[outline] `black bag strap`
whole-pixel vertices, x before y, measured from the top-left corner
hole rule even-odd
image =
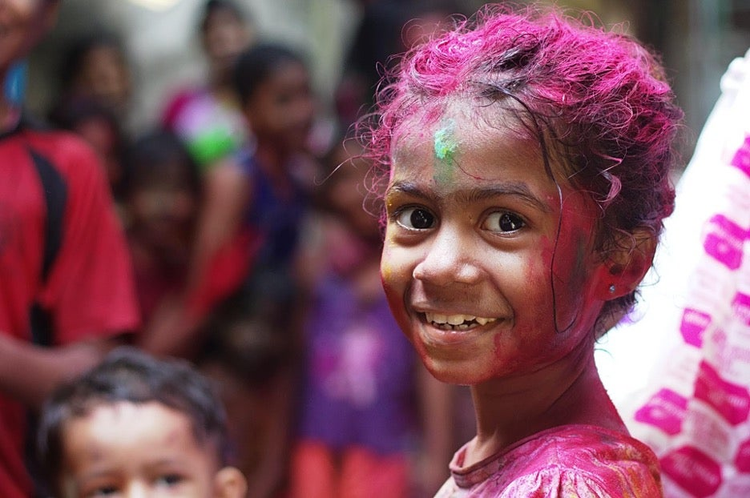
[[[63,221],[68,193],[67,185],[63,177],[48,159],[33,149],[29,148],[29,152],[42,185],[45,203],[46,219],[44,234],[44,247],[41,279],[43,283],[47,281],[61,247],[63,232]],[[50,346],[52,342],[52,322],[50,314],[39,303],[35,303],[30,311],[31,334],[33,343],[42,346]]]
[[[29,149],[34,166],[39,176],[42,185],[46,207],[46,218],[42,274],[42,280],[46,282],[61,246],[63,229],[63,220],[67,196],[67,186],[62,176],[48,159],[33,149]]]

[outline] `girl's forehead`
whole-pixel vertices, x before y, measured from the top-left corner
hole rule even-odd
[[[409,164],[417,151],[424,153],[428,149],[436,164],[460,166],[461,162],[473,158],[494,159],[499,163],[508,160],[522,160],[543,163],[544,159],[538,138],[532,135],[510,111],[494,108],[478,108],[458,103],[439,108],[430,108],[422,109],[402,122],[393,135],[391,158],[392,170]]]

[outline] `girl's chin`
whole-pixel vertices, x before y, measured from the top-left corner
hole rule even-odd
[[[492,378],[492,374],[485,372],[479,372],[477,362],[464,361],[466,362],[438,360],[422,357],[423,361],[429,373],[436,379],[441,382],[448,384],[467,386],[480,384]]]

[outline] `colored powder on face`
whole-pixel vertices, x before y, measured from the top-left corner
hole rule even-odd
[[[386,265],[385,263],[381,265],[380,271],[381,277],[381,281],[387,281],[391,278],[392,272],[391,268],[387,263]]]
[[[452,119],[444,120],[443,126],[435,131],[434,136],[434,151],[436,160],[434,179],[437,183],[445,183],[451,181],[453,167],[458,149],[458,144],[454,138],[455,123]]]

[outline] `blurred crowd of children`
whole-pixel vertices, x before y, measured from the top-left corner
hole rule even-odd
[[[120,42],[110,34],[90,33],[73,42],[60,66],[60,90],[47,118],[52,124],[80,135],[99,155],[124,227],[132,261],[141,325],[131,342],[152,356],[188,359],[214,384],[227,413],[227,461],[246,476],[248,497],[394,497],[431,496],[448,475],[445,465],[461,438],[453,427],[456,393],[427,375],[391,316],[380,284],[379,263],[381,240],[377,186],[367,183],[370,168],[351,132],[355,122],[372,103],[376,65],[434,30],[460,8],[450,2],[364,2],[364,18],[335,96],[336,131],[322,143],[310,143],[320,110],[311,87],[309,61],[292,48],[260,39],[247,12],[231,0],[207,0],[198,26],[208,70],[203,84],[184,88],[165,98],[162,118],[149,130],[130,130],[127,114],[134,85],[133,62]],[[400,36],[406,19],[423,19],[415,23]],[[392,34],[378,42],[376,32]]]

